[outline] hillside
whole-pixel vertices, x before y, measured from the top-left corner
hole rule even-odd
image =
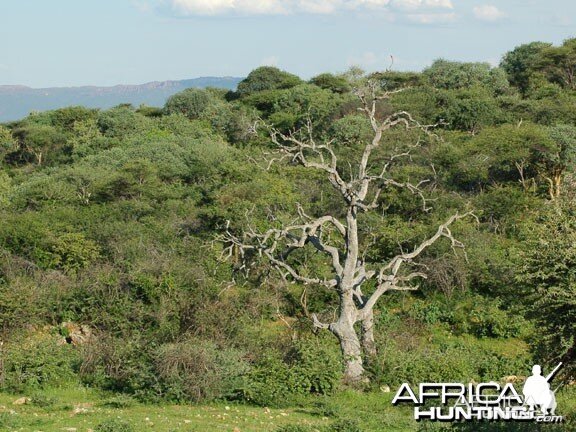
[[[5,86],[0,85],[0,122],[12,121],[27,116],[30,112],[51,110],[73,105],[80,105],[92,108],[109,108],[122,103],[127,103],[137,106],[143,104],[154,106],[162,106],[168,97],[187,88],[196,88],[215,87],[233,90],[242,78],[228,77],[201,77],[193,79],[172,81],[158,81],[137,85],[120,85],[109,87],[88,86],[76,87],[33,88],[15,85]]]
[[[134,432],[157,422],[157,431],[227,430],[284,432],[479,431],[541,431],[540,423],[504,423],[494,430],[474,422],[447,424],[414,423],[410,400],[392,406],[392,396],[406,384],[439,383],[514,385],[520,392],[536,364],[546,376],[562,361],[564,367],[552,378],[564,424],[546,431],[574,431],[576,358],[576,90],[543,60],[574,45],[541,49],[520,73],[509,64],[524,47],[507,54],[502,66],[437,60],[420,73],[386,71],[368,74],[354,69],[342,74],[325,73],[307,80],[273,67],[259,67],[238,83],[235,91],[188,88],[169,97],[163,107],[118,106],[99,110],[77,106],[37,113],[0,126],[0,423],[1,430],[81,430]],[[194,417],[179,414],[182,404],[195,404]]]

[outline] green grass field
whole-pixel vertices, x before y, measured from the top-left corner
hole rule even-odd
[[[242,432],[275,431],[280,427],[290,425],[313,426],[312,430],[322,428],[346,419],[357,421],[359,430],[366,432],[432,430],[411,420],[411,407],[393,407],[390,403],[394,393],[359,393],[345,390],[332,397],[308,398],[285,409],[275,409],[223,402],[204,405],[155,404],[149,405],[138,403],[128,397],[106,394],[80,387],[61,389],[52,389],[26,395],[0,394],[0,431],[57,432],[82,432],[97,431],[100,424],[115,419],[131,425],[134,431],[183,432],[219,431]],[[572,389],[559,393],[558,404],[560,413],[569,419],[559,430],[573,430],[574,426],[570,420],[576,411],[576,391]],[[31,398],[24,404],[14,404],[21,396]],[[534,430],[525,428],[516,430]]]
[[[305,406],[276,409],[229,403],[216,403],[198,406],[192,405],[144,405],[125,398],[103,394],[79,387],[68,389],[56,389],[27,395],[32,399],[21,405],[13,403],[24,395],[0,394],[0,430],[4,431],[85,432],[96,429],[99,424],[109,419],[119,419],[133,426],[135,431],[156,431],[160,432],[179,431],[239,431],[244,432],[273,431],[284,425],[312,425],[320,428],[343,418],[359,420],[363,430],[388,430],[407,431],[414,430],[415,424],[410,418],[409,410],[396,408],[390,406],[391,394],[361,394],[346,392],[330,398],[307,399]]]

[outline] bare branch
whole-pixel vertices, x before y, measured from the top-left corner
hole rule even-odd
[[[330,231],[330,227],[334,228],[344,238],[347,232],[345,226],[333,216],[325,216],[315,219],[310,218],[298,204],[298,211],[302,219],[309,219],[308,223],[287,226],[281,229],[270,229],[261,234],[250,230],[245,232],[242,239],[233,234],[229,228],[229,220],[227,223],[225,232],[220,239],[227,245],[222,254],[223,259],[230,259],[237,250],[243,260],[247,251],[253,251],[260,256],[265,256],[274,267],[279,270],[283,278],[289,277],[293,280],[306,284],[318,284],[333,288],[337,283],[336,279],[327,280],[305,276],[301,274],[291,265],[285,262],[289,255],[295,250],[304,248],[307,244],[311,244],[315,249],[330,256],[336,277],[341,277],[344,271],[341,261],[341,254],[338,248],[327,243],[324,239],[324,230]]]
[[[366,311],[372,308],[378,300],[386,291],[393,290],[411,290],[410,286],[398,285],[402,282],[409,282],[416,278],[425,278],[425,274],[420,272],[412,273],[406,276],[402,276],[398,274],[401,268],[404,263],[409,263],[417,257],[426,249],[432,245],[439,239],[443,237],[449,239],[453,249],[460,248],[464,248],[464,245],[453,236],[449,228],[455,221],[469,217],[477,218],[471,211],[461,215],[457,213],[453,215],[444,223],[439,226],[435,234],[422,242],[410,252],[404,252],[396,256],[380,269],[377,276],[378,284],[376,289],[362,309]]]
[[[320,329],[329,329],[331,325],[323,323],[320,321],[319,320],[316,314],[312,314],[313,324],[315,328]]]
[[[345,199],[349,200],[349,191],[346,183],[341,177],[337,169],[337,157],[332,148],[332,140],[320,145],[316,143],[313,136],[313,131],[310,118],[308,119],[305,134],[301,129],[298,134],[295,131],[285,134],[274,128],[271,128],[271,138],[273,142],[284,156],[301,165],[307,168],[312,168],[324,171],[329,174],[329,180],[334,187],[339,190]]]

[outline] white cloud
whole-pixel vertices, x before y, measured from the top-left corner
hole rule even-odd
[[[430,7],[436,7],[440,8],[453,9],[454,7],[451,1],[452,0],[425,0],[423,5]]]
[[[275,15],[300,13],[319,14],[331,14],[339,12],[344,12],[368,10],[381,10],[387,12],[391,10],[417,12],[422,10],[437,9],[453,9],[452,0],[159,0],[175,14],[181,16],[238,14],[243,15]]]
[[[411,22],[419,24],[444,24],[451,23],[456,21],[457,17],[456,13],[439,13],[435,14],[431,13],[421,13],[419,14],[409,14],[405,17]]]
[[[318,14],[330,14],[335,12],[338,5],[336,4],[337,2],[329,0],[299,0],[295,6],[300,10],[304,12]]]
[[[215,15],[231,13],[256,14],[278,14],[287,13],[280,1],[274,0],[170,0],[170,6],[175,13],[185,16],[196,15]]]
[[[390,3],[391,7],[401,10],[413,11],[417,10],[426,9],[453,9],[453,5],[451,0],[391,0]]]
[[[506,15],[495,6],[491,5],[480,5],[482,6],[477,6],[473,8],[473,12],[475,17],[480,20],[484,21],[493,22],[497,21]]]

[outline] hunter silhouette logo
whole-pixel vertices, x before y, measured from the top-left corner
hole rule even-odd
[[[532,410],[540,409],[543,415],[550,415],[554,416],[556,407],[555,392],[550,389],[550,382],[563,363],[560,363],[548,376],[544,377],[541,374],[541,367],[538,365],[534,365],[532,369],[532,375],[526,381],[523,388],[523,394],[525,398],[525,402],[530,408]]]
[[[522,390],[522,397],[511,382],[504,385],[494,382],[476,384],[448,383],[420,383],[416,394],[407,382],[401,385],[392,401],[393,405],[404,403],[412,403],[414,407],[414,419],[419,420],[446,421],[479,420],[532,421],[543,423],[558,423],[563,421],[563,417],[555,415],[556,407],[555,390],[551,390],[550,383],[563,364],[559,363],[554,370],[544,378],[540,365],[534,365],[532,369],[532,375],[527,378]],[[436,406],[432,403],[435,399],[439,402]]]

